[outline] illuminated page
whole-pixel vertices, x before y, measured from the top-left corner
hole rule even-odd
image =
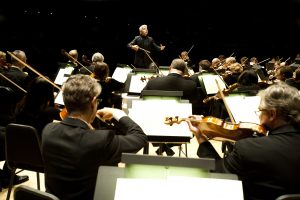
[[[69,67],[65,67],[67,68],[60,68],[58,73],[55,79],[54,83],[58,85],[63,85],[63,84],[69,77],[72,73],[74,69],[75,68]]]
[[[182,176],[180,177],[167,177],[167,179],[140,179],[118,178],[117,181],[114,200],[154,200],[164,200],[168,199],[177,200],[190,199],[213,200],[220,200],[218,199],[227,200],[243,200],[242,182],[238,180],[219,179],[211,178],[206,178],[188,177]]]
[[[133,69],[129,68],[125,68],[117,67],[116,68],[112,76],[112,78],[122,83],[124,83],[126,80],[128,75],[131,71]]]
[[[255,111],[257,111],[260,103],[260,97],[258,96],[249,96],[237,95],[234,95],[230,96],[226,96],[225,99],[234,119],[235,119],[236,123],[241,122],[251,122],[253,123],[260,124],[259,118],[260,117],[256,115]]]
[[[64,105],[63,97],[62,92],[62,90],[60,90],[56,97],[54,102],[55,104]]]
[[[226,87],[225,83],[224,82],[218,75],[208,74],[206,75],[202,75],[201,77],[203,81],[203,85],[204,84],[207,95],[211,94],[215,94],[219,91],[218,88],[218,87],[215,80],[217,80],[220,86],[221,90],[225,89]]]
[[[122,178],[118,178],[117,180],[115,194],[114,200],[161,200],[159,199],[164,200],[170,199],[170,195],[173,196],[167,191],[168,187],[168,186],[165,179],[149,179],[151,178],[143,179],[136,179]]]
[[[172,192],[172,199],[180,200],[185,199],[195,199],[195,197],[199,197],[199,199],[204,200],[244,200],[243,194],[242,181],[238,180],[223,179],[211,178],[204,178],[194,177],[178,176],[174,177],[170,176],[167,180],[168,186]]]
[[[192,105],[189,103],[180,103],[175,100],[132,100],[132,107],[129,111],[129,115],[136,123],[140,125],[143,130],[147,135],[158,136],[181,136],[192,137],[192,133],[190,131],[186,122],[181,122],[180,124],[176,124],[176,123],[171,126],[164,123],[167,116],[168,117],[173,117],[177,116],[181,118],[186,118],[192,114]]]
[[[141,92],[144,88],[146,85],[148,81],[148,77],[149,78],[154,75],[152,74],[135,74],[137,75],[132,75],[129,89],[129,93],[141,93]],[[140,80],[144,78],[145,78],[147,79],[145,80]]]

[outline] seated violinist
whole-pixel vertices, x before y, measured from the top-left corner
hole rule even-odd
[[[180,58],[184,60],[186,63],[187,68],[195,71],[195,66],[192,61],[189,57],[188,52],[186,51],[182,51],[180,55]]]
[[[92,71],[93,72],[94,72],[95,64],[98,62],[104,62],[104,57],[101,53],[97,52],[93,54],[92,59],[91,61],[87,60],[87,58],[85,57],[83,57],[85,61],[88,65],[89,66],[82,67],[79,69],[79,73],[82,74],[90,75]]]
[[[45,165],[45,186],[47,191],[55,195],[60,199],[69,199],[92,200],[94,195],[98,170],[99,166],[104,165],[116,165],[120,162],[122,153],[136,153],[147,144],[147,137],[138,124],[128,117],[124,111],[114,108],[105,108],[97,111],[97,99],[101,92],[101,87],[94,78],[87,75],[82,75],[78,74],[70,77],[63,86],[63,100],[69,115],[59,123],[51,123],[46,126],[43,131],[42,144],[42,153]],[[94,129],[91,124],[96,115],[105,120],[114,120],[118,121],[118,127],[114,130],[108,129],[103,127],[100,129]],[[122,134],[117,134],[118,129]]]
[[[116,80],[111,77],[109,77],[109,66],[104,62],[97,62],[95,63],[94,64],[94,77],[101,86],[102,87],[102,91],[100,95],[99,94],[99,98],[101,101],[98,106],[98,110],[99,109],[106,107],[112,107],[122,109],[122,97],[117,93],[121,93],[124,88],[124,83],[122,83]]]
[[[296,69],[294,73],[294,77],[292,78],[290,78],[284,81],[287,83],[287,84],[296,88],[299,90],[300,90],[300,68],[299,68],[297,69]]]
[[[299,170],[300,166],[299,158],[300,152],[300,96],[297,89],[290,86],[284,83],[279,83],[270,86],[266,89],[259,92],[261,100],[257,113],[259,116],[260,124],[268,130],[268,135],[260,137],[250,137],[239,140],[235,143],[233,150],[226,157],[221,158],[209,141],[206,136],[202,134],[196,123],[187,122],[191,130],[197,138],[199,145],[197,153],[198,157],[203,157],[216,158],[217,172],[227,172],[237,174],[242,181],[245,200],[255,200],[259,199],[268,200],[275,200],[279,195],[300,193],[300,189],[298,185],[300,178]],[[191,119],[201,120],[201,116],[190,116]]]

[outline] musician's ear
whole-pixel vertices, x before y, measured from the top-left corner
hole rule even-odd
[[[273,109],[268,111],[269,113],[269,120],[272,121],[274,121],[277,117],[278,119],[278,112],[276,110]]]

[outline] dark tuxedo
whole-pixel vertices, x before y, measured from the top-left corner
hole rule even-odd
[[[151,52],[152,50],[159,51],[161,50],[160,46],[157,45],[152,37],[146,36],[145,37],[141,36],[135,36],[135,38],[126,46],[130,49],[132,45],[137,45],[142,48],[146,50]],[[149,67],[152,62],[145,52],[143,50],[139,49],[135,54],[134,64],[136,67],[145,68],[149,68]]]
[[[286,125],[270,132],[269,135],[264,137],[248,138],[237,141],[234,146],[233,150],[225,159],[221,159],[209,142],[205,142],[199,145],[198,151],[197,153],[199,157],[213,157],[218,159],[217,163],[219,171],[225,170],[238,175],[243,183],[244,195],[246,200],[250,199],[251,200],[275,200],[279,195],[294,193],[300,193],[300,189],[299,185],[300,179],[300,175],[299,171],[300,167],[300,129],[294,127],[290,125]]]
[[[144,90],[155,90],[174,91],[183,91],[183,95],[182,99],[188,99],[192,103],[194,102],[196,95],[196,84],[194,81],[187,79],[184,78],[180,75],[175,73],[171,73],[164,77],[159,77],[149,80],[147,84],[143,89]]]
[[[15,66],[10,66],[7,71],[4,72],[4,75],[19,86],[26,90],[29,84],[30,80],[28,74],[24,73],[21,69]],[[2,85],[12,88],[16,95],[16,100],[17,102],[21,100],[25,94],[25,93],[11,83],[5,80],[3,80],[2,83]]]
[[[126,116],[121,118],[119,122],[119,126],[126,135],[116,135],[116,131],[107,129],[95,130],[91,130],[86,123],[78,119],[70,118],[66,118],[60,123],[51,123],[46,126],[43,131],[42,144],[42,152],[45,163],[45,182],[46,190],[62,199],[77,199],[92,200],[95,187],[98,168],[101,165],[116,165],[120,161],[122,152],[135,153],[145,146],[147,142],[147,138],[143,131],[136,123]]]

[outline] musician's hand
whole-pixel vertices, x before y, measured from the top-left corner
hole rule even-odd
[[[199,125],[198,121],[199,123],[203,118],[203,116],[201,115],[193,115],[189,117],[186,121],[188,125],[191,132],[193,132],[193,133],[197,139],[198,143],[200,144],[207,141],[207,137],[206,136],[202,134],[201,130],[199,129]]]
[[[124,116],[126,116],[126,113],[122,110],[114,108],[105,107],[105,108],[98,110],[96,114],[102,119],[104,120],[108,120],[108,121],[112,119],[113,118],[115,118],[117,121]]]
[[[162,52],[165,48],[165,45],[164,47],[161,43],[160,45],[160,49]]]
[[[138,51],[139,50],[139,46],[137,45],[132,45],[131,48],[132,49],[135,51]]]

